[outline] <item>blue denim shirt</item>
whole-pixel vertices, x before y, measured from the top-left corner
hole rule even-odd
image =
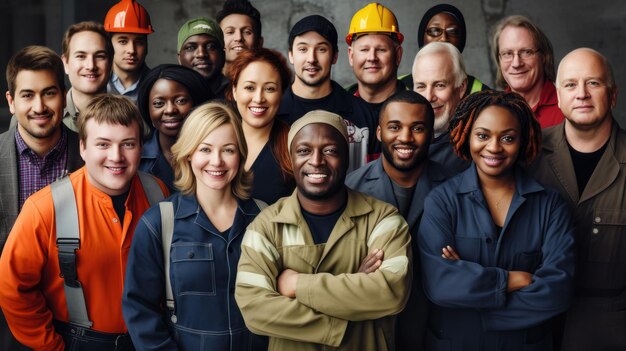
[[[246,228],[260,211],[254,200],[239,200],[237,210],[232,227],[225,233],[219,233],[213,226],[193,195],[186,196],[178,193],[166,199],[174,204],[174,230],[170,255],[170,275],[175,304],[175,319],[164,306],[165,296],[165,285],[161,236],[161,219],[159,206],[151,207],[141,219],[136,229],[128,260],[123,300],[123,313],[136,350],[255,350],[259,338],[248,331],[235,300],[234,295],[237,266],[241,252],[240,247]]]
[[[174,171],[161,150],[158,138],[159,133],[155,130],[152,134],[149,140],[146,141],[143,146],[139,168],[139,170],[152,174],[164,182],[172,194],[173,193],[178,191],[174,185]]]
[[[572,297],[574,265],[574,231],[569,208],[557,192],[543,187],[521,169],[517,169],[515,175],[515,191],[502,230],[496,228],[481,190],[474,162],[470,168],[431,191],[424,202],[424,211],[419,230],[419,243],[425,293],[434,304],[431,311],[426,340],[426,350],[519,350],[551,350],[550,330],[541,324],[568,309]],[[511,293],[507,293],[508,271],[522,271],[531,273],[534,279],[530,285]],[[447,245],[453,246],[461,258],[457,261],[441,258],[442,248]]]

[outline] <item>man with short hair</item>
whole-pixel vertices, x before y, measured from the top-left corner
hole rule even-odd
[[[405,85],[397,78],[397,73],[402,57],[403,50],[401,45],[405,37],[400,33],[397,20],[392,11],[379,3],[370,3],[356,13],[352,19],[346,41],[348,45],[348,59],[358,83],[348,88],[349,92],[361,98],[369,104],[374,114],[378,116],[381,104],[390,96],[397,92],[406,89]]]
[[[81,156],[85,162],[84,167],[34,194],[26,201],[10,234],[0,261],[0,303],[12,332],[20,342],[36,350],[62,350],[66,347],[73,350],[134,350],[122,317],[121,301],[125,266],[135,227],[144,211],[152,204],[148,200],[155,195],[168,194],[165,184],[146,174],[139,176],[137,172],[141,151],[141,115],[134,105],[128,98],[106,94],[97,97],[82,111],[78,121]]]
[[[294,65],[295,77],[293,84],[285,90],[278,113],[277,118],[291,124],[308,112],[320,109],[339,114],[343,117],[347,125],[350,136],[350,171],[358,168],[372,159],[376,158],[380,152],[380,146],[374,136],[376,118],[364,102],[348,93],[337,83],[330,78],[332,66],[336,63],[338,55],[337,32],[333,24],[324,17],[317,15],[311,15],[300,20],[292,28],[289,35],[289,62]]]
[[[431,104],[435,114],[434,127],[434,139],[429,148],[429,159],[437,162],[458,173],[468,168],[470,162],[462,159],[455,154],[451,145],[448,129],[449,123],[459,102],[465,93],[467,80],[463,58],[457,48],[450,43],[440,42],[434,42],[423,47],[417,54],[413,63],[412,74],[414,82],[413,90],[425,97]]]
[[[396,207],[408,223],[412,239],[413,252],[418,252],[417,241],[417,234],[423,210],[424,200],[430,190],[453,175],[441,165],[428,159],[429,146],[433,136],[434,115],[430,102],[416,92],[405,90],[393,95],[382,105],[376,136],[382,144],[382,157],[349,174],[345,181],[348,187],[375,197]],[[422,288],[419,263],[417,258],[413,263],[413,287],[406,307],[398,316],[396,327],[396,350],[422,350],[429,303]]]
[[[545,185],[555,188],[569,202],[574,214],[574,223],[578,250],[575,283],[575,297],[572,305],[566,316],[565,332],[563,338],[563,350],[626,350],[626,321],[623,317],[626,304],[626,263],[624,254],[626,247],[626,133],[615,120],[611,112],[617,101],[617,90],[612,69],[607,59],[595,50],[582,48],[571,52],[563,58],[558,68],[556,83],[559,107],[565,117],[565,121],[556,126],[544,130],[541,155],[531,168],[536,178]]]
[[[412,276],[410,238],[406,222],[393,206],[364,194],[348,189],[344,184],[347,167],[348,147],[348,134],[342,117],[326,111],[317,110],[308,113],[292,125],[288,137],[288,142],[297,188],[291,196],[282,199],[266,209],[249,225],[242,243],[242,253],[238,268],[235,295],[247,326],[256,334],[269,335],[272,349],[291,350],[323,350],[331,347],[343,350],[395,350],[393,330],[396,314],[401,311],[407,300]],[[367,257],[373,257],[378,266],[375,271],[362,270]],[[384,257],[378,256],[377,252],[384,252]]]
[[[204,77],[207,81],[211,89],[213,96],[219,98],[224,98],[224,92],[228,84],[228,79],[222,74],[222,70],[225,63],[224,40],[223,32],[215,20],[205,17],[199,17],[187,21],[179,28],[177,49],[178,61],[180,65],[193,69]]]
[[[227,0],[220,11],[216,14],[216,19],[222,29],[224,36],[225,64],[223,70],[223,74],[227,74],[229,64],[235,59],[242,50],[259,48],[263,46],[262,26],[260,12],[247,0]]]
[[[150,71],[145,62],[148,51],[148,35],[154,32],[149,15],[145,8],[134,0],[122,0],[117,4],[111,7],[106,16],[104,22],[105,29],[111,36],[111,40],[114,51],[112,74],[107,86],[107,92],[123,95],[136,102],[138,94],[138,87],[143,77]]]
[[[79,154],[78,135],[64,126],[62,122],[65,99],[65,87],[63,63],[58,55],[48,48],[41,46],[30,46],[20,50],[10,59],[6,69],[7,87],[6,98],[11,112],[15,116],[16,124],[0,135],[0,162],[3,166],[0,170],[0,207],[2,211],[0,218],[0,254],[3,249],[9,233],[24,203],[29,196],[65,174],[81,167],[83,163]],[[17,351],[27,349],[14,339],[3,316],[0,319],[0,349]]]
[[[64,124],[73,131],[77,131],[77,119],[81,110],[85,109],[94,97],[106,92],[107,82],[109,81],[114,50],[110,39],[102,24],[90,21],[86,21],[71,25],[64,34],[62,45],[62,58],[66,73],[72,86],[67,92],[65,109],[63,119]]]

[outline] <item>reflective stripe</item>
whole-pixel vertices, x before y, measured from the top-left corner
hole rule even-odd
[[[258,287],[272,291],[275,291],[268,277],[263,275],[249,272],[238,271],[236,278],[236,285],[249,285]]]
[[[298,226],[287,224],[283,224],[283,239],[282,246],[292,246],[305,245],[304,237]]]
[[[383,261],[380,267],[380,270],[388,271],[395,274],[402,274],[406,272],[408,267],[408,256],[397,256]]]
[[[279,260],[279,254],[277,250],[273,244],[269,240],[259,233],[251,230],[247,230],[242,241],[242,246],[246,246],[266,256],[270,261],[275,262]]]
[[[482,91],[483,85],[478,79],[474,79],[470,92],[470,94],[477,92]]]
[[[376,239],[383,235],[394,232],[400,228],[407,225],[403,218],[398,214],[396,214],[384,219],[378,223],[371,233],[368,240],[367,246],[371,249],[373,244]]]

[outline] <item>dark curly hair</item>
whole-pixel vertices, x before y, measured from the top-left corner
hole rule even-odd
[[[470,160],[471,156],[469,148],[469,137],[472,126],[480,113],[486,108],[490,106],[499,106],[506,109],[516,116],[520,124],[521,140],[520,155],[517,159],[526,164],[532,163],[538,155],[541,149],[541,128],[535,117],[533,112],[526,102],[518,93],[488,90],[469,95],[461,101],[455,111],[454,116],[449,125],[450,139],[456,154],[460,157],[466,160]]]

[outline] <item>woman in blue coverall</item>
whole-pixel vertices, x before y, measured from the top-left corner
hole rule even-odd
[[[450,125],[451,141],[458,156],[474,161],[469,169],[434,189],[426,198],[418,236],[426,296],[435,304],[430,314],[425,350],[552,350],[551,319],[567,309],[571,300],[574,265],[574,238],[569,209],[556,192],[542,186],[527,174],[520,165],[531,163],[540,151],[541,129],[523,98],[515,93],[487,91],[470,95],[461,102]]]
[[[173,232],[169,251],[169,262],[165,262],[162,237],[166,232],[159,205],[146,212],[137,226],[128,259],[123,299],[123,314],[136,350],[186,350],[190,351],[225,350],[266,350],[266,339],[249,333],[234,298],[235,283],[242,242],[246,227],[260,211],[262,204],[249,197],[252,174],[244,170],[247,150],[239,118],[232,108],[221,103],[211,102],[200,106],[191,113],[183,126],[178,141],[172,146],[176,186],[180,192],[164,200],[172,203]],[[169,274],[174,305],[166,305],[165,264],[169,265]]]

